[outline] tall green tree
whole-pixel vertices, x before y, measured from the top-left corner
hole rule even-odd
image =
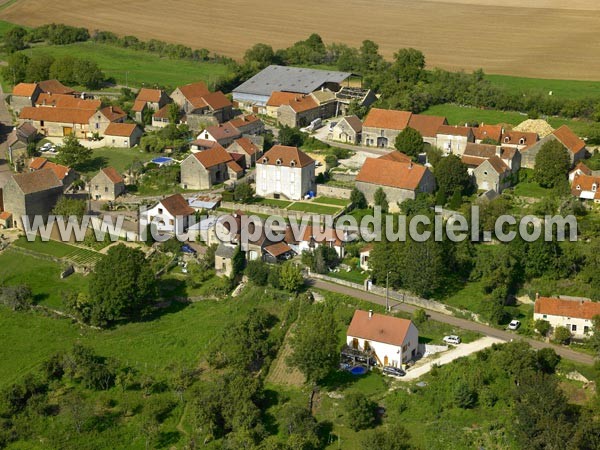
[[[27,47],[26,38],[28,34],[27,30],[21,27],[17,26],[12,28],[6,32],[3,39],[4,45],[5,50],[9,53],[13,53],[17,51],[25,49]]]
[[[275,61],[275,52],[271,46],[263,43],[257,43],[246,51],[244,55],[244,62],[248,64],[255,64],[257,69],[261,70],[271,64]]]
[[[451,198],[456,191],[460,192],[460,194],[468,194],[472,184],[471,179],[468,173],[467,166],[462,162],[458,156],[454,155],[450,155],[441,159],[435,169],[435,176],[439,189],[443,191],[446,195],[446,198]]]
[[[395,141],[395,149],[408,155],[415,159],[417,158],[419,154],[423,153],[425,146],[422,136],[419,131],[410,127],[407,127],[398,134]]]
[[[559,187],[567,182],[568,171],[571,166],[571,162],[568,150],[558,140],[552,140],[543,144],[535,159],[535,168],[534,175],[537,182],[543,187],[550,188]]]
[[[315,385],[336,368],[339,361],[339,353],[337,333],[337,327],[332,308],[324,304],[314,304],[304,308],[301,312],[299,320],[291,341],[292,352],[288,360],[291,365],[298,368],[304,375],[309,384]]]
[[[401,81],[411,83],[416,83],[423,76],[425,65],[425,57],[422,52],[413,48],[403,48],[394,54],[394,62],[391,69],[398,81]]]
[[[304,283],[304,281],[300,267],[296,264],[290,261],[286,261],[281,267],[279,279],[280,286],[284,289],[290,292],[297,292],[301,288]]]
[[[54,62],[54,58],[50,55],[43,54],[35,55],[31,58],[27,67],[26,76],[27,81],[32,82],[36,82],[49,79],[50,77],[50,68]]]
[[[61,145],[57,159],[59,163],[63,164],[70,167],[75,167],[83,165],[91,159],[92,154],[92,150],[82,145],[76,137],[72,135],[69,135],[64,137],[62,146]]]
[[[374,194],[374,206],[379,206],[381,209],[382,213],[387,213],[389,209],[389,204],[387,198],[387,196],[382,187],[378,187]]]
[[[26,80],[27,75],[27,71],[30,60],[24,53],[18,52],[20,53],[13,53],[7,57],[7,65],[2,68],[2,74],[4,79],[14,84],[15,85]]]
[[[367,201],[363,192],[358,189],[359,188],[354,187],[351,192],[350,198],[351,204],[353,209],[364,209],[368,207]]]
[[[354,392],[347,395],[345,399],[345,405],[347,422],[350,428],[355,431],[363,430],[372,427],[375,422],[375,410],[377,405],[373,402],[362,392]]]
[[[81,219],[85,213],[86,209],[86,202],[87,201],[63,196],[58,200],[53,210],[53,214],[59,216],[67,217],[74,216]]]

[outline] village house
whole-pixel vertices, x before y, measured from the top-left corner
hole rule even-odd
[[[0,230],[13,228],[13,218],[12,213],[11,213],[7,211],[1,211],[0,214]]]
[[[534,169],[535,167],[535,158],[543,146],[546,142],[557,141],[559,142],[568,150],[572,165],[585,158],[586,157],[586,146],[585,142],[572,132],[570,128],[564,125],[555,130],[550,134],[536,142],[528,146],[522,150],[523,167]]]
[[[260,114],[267,114],[266,106],[273,92],[286,92],[306,95],[324,89],[337,93],[341,87],[341,83],[351,77],[352,73],[285,66],[270,65],[233,90],[233,99],[235,106],[248,111]]]
[[[303,94],[299,94],[294,92],[284,92],[276,91],[271,94],[265,106],[265,114],[270,117],[277,119],[278,113],[278,109],[283,105],[287,105],[298,100],[301,100],[304,96]]]
[[[593,171],[587,167],[584,163],[579,162],[575,168],[569,173],[569,181],[571,185],[571,192],[573,196],[582,200],[592,200],[596,203],[600,203],[600,171]]]
[[[395,141],[398,134],[408,126],[412,113],[405,111],[388,110],[376,108],[372,108],[363,122],[362,131],[362,141],[363,145],[384,148],[394,148]]]
[[[434,147],[438,146],[437,139],[437,135],[438,131],[443,125],[447,125],[447,118],[440,116],[433,116],[417,114],[412,114],[409,121],[408,126],[418,131],[423,138],[423,141],[430,146]]]
[[[319,105],[311,95],[308,95],[303,97],[292,100],[290,103],[281,105],[277,111],[277,120],[280,125],[292,127],[304,127],[311,123],[314,120],[320,117],[320,109]]]
[[[232,144],[227,147],[227,152],[235,154],[239,154],[244,156],[244,162],[243,166],[246,170],[254,166],[258,157],[262,154],[260,149],[253,141],[246,137],[242,137],[235,140]]]
[[[360,249],[359,254],[359,266],[363,271],[369,270],[369,264],[370,254],[374,247],[374,244],[370,243]]]
[[[164,91],[157,89],[142,88],[139,91],[133,105],[132,110],[135,114],[135,121],[142,123],[143,121],[143,116],[144,112],[147,108],[152,110],[157,111],[172,101]]]
[[[532,132],[522,132],[510,130],[504,130],[501,137],[500,144],[504,147],[511,147],[516,148],[521,151],[527,147],[536,143],[539,138],[537,134]],[[524,164],[523,167],[527,167]]]
[[[216,146],[221,145],[216,142],[212,140],[201,139],[197,139],[195,140],[190,142],[190,150],[192,153],[196,153],[200,151],[208,150]]]
[[[600,303],[591,301],[590,299],[561,296],[557,297],[541,297],[536,295],[536,299],[534,307],[534,320],[544,320],[550,323],[553,329],[560,327],[564,327],[568,329],[573,337],[577,339],[581,339],[589,337],[593,332],[593,318],[600,315]]]
[[[263,122],[254,114],[249,114],[240,116],[229,121],[229,123],[239,131],[243,135],[258,135],[264,133],[265,128]]]
[[[56,175],[54,171],[49,168],[14,175],[8,179],[2,190],[4,210],[12,215],[14,226],[25,230],[22,220],[24,216],[30,224],[36,216],[41,216],[45,221],[51,212],[58,200],[63,194],[63,185]]]
[[[65,86],[57,80],[47,80],[37,83],[18,83],[13,89],[10,100],[11,107],[16,113],[20,113],[21,109],[25,107],[31,107],[35,106],[40,94],[53,94],[74,96],[74,90]]]
[[[37,107],[25,107],[21,109],[19,119],[30,123],[39,130],[40,134],[51,137],[62,137],[72,135],[78,138],[84,139],[90,136],[90,124],[96,110],[84,109],[61,108],[55,107],[51,108]]]
[[[164,128],[168,126],[171,122],[170,117],[170,104],[167,104],[152,114],[152,119],[151,126],[157,128]]]
[[[353,104],[359,107],[369,107],[378,99],[372,90],[354,86],[342,86],[339,91],[335,92],[335,97],[337,101],[337,106],[338,110],[336,115],[348,115],[348,111],[350,110],[350,105]]]
[[[521,164],[521,154],[516,148],[504,147],[494,145],[469,143],[466,148],[461,158],[462,162],[467,165],[469,174],[473,176],[478,189],[487,191],[492,190],[499,194],[505,189],[512,185],[515,177],[511,176],[516,174],[520,168]]]
[[[107,167],[100,170],[89,182],[89,192],[91,197],[95,200],[102,200],[113,201],[125,192],[125,183],[123,178],[114,167]]]
[[[110,123],[104,131],[104,138],[106,145],[119,148],[130,148],[136,146],[140,141],[144,131],[136,124],[126,123]]]
[[[470,127],[443,125],[437,129],[436,137],[437,147],[441,149],[446,155],[453,154],[460,156],[463,154],[468,143],[475,143],[475,138],[472,130]]]
[[[109,106],[99,109],[90,120],[90,129],[92,133],[97,133],[101,136],[105,135],[107,128],[112,124],[123,123],[127,117],[127,115],[120,107]]]
[[[292,200],[301,200],[307,193],[316,189],[315,178],[315,161],[296,147],[276,145],[267,152],[256,162],[256,194],[263,197],[286,198]]]
[[[12,164],[17,164],[17,162],[24,159],[27,155],[27,149],[29,144],[35,142],[38,132],[36,128],[31,123],[23,123],[12,129],[7,139],[7,150],[8,161]]]
[[[371,354],[375,357],[379,365],[385,367],[389,366],[398,368],[417,357],[419,333],[417,328],[410,320],[374,313],[370,311],[356,310],[346,334],[346,343],[348,347]]]
[[[218,276],[231,277],[233,273],[233,258],[239,246],[225,243],[219,243],[215,252],[215,271]]]
[[[198,130],[209,125],[216,125],[230,120],[233,116],[233,106],[229,99],[220,91],[213,93],[212,94],[204,82],[198,82],[179,87],[170,95],[173,100],[182,110],[186,116],[186,121],[192,130]]]
[[[41,93],[38,96],[34,104],[37,107],[53,107],[62,108],[83,109],[98,110],[101,106],[102,102],[100,100],[88,99],[68,94],[63,94]]]
[[[29,164],[28,168],[30,172],[38,171],[44,169],[51,169],[55,174],[63,186],[65,190],[77,179],[79,178],[79,174],[74,170],[69,167],[49,161],[45,158],[41,157],[33,157]]]
[[[175,194],[161,200],[156,206],[140,213],[140,221],[142,226],[146,227],[150,225],[159,232],[174,233],[181,233],[186,231],[190,223],[190,217],[194,216],[195,212],[181,194]]]
[[[374,205],[374,193],[380,188],[385,192],[389,205],[389,211],[394,212],[399,211],[399,204],[408,199],[415,199],[418,193],[433,193],[435,189],[435,178],[427,167],[408,161],[399,160],[401,155],[396,155],[392,153],[379,158],[367,158],[356,178],[356,188],[363,192],[369,205]]]
[[[180,164],[181,176],[181,184],[184,189],[190,189],[197,190],[210,189],[213,185],[222,183],[230,179],[235,180],[239,179],[243,174],[243,169],[222,146],[218,145],[208,150],[194,153],[189,156]]]
[[[500,145],[501,138],[504,131],[502,125],[492,125],[480,124],[479,126],[471,128],[473,132],[475,139],[475,143],[479,144],[487,140],[490,144],[492,140],[495,144]]]
[[[216,142],[225,148],[238,138],[242,137],[242,133],[229,122],[224,123],[224,124],[208,127],[201,132],[197,137],[198,140],[208,140]]]
[[[345,253],[344,243],[348,240],[348,236],[345,233],[332,228],[320,229],[316,229],[311,226],[306,226],[301,239],[295,244],[291,246],[298,254],[302,254],[305,251],[313,251],[323,245],[334,249],[340,259],[344,259]]]
[[[362,135],[362,121],[357,116],[354,115],[341,118],[335,126],[330,134],[329,139],[332,140],[356,145],[360,144]]]

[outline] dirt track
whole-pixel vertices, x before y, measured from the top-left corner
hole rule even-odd
[[[146,39],[151,37],[208,49],[234,57],[240,57],[246,48],[257,42],[266,42],[277,47],[287,46],[313,32],[319,32],[327,42],[343,42],[356,46],[364,39],[371,39],[379,43],[384,56],[391,57],[398,48],[411,46],[423,50],[430,66],[469,70],[482,67],[488,72],[546,78],[600,80],[600,35],[597,31],[600,24],[600,2],[593,0],[503,0],[503,6],[492,6],[497,0],[342,0],[305,0],[301,2],[286,0],[262,0],[258,2],[242,2],[238,0],[172,0],[168,2],[153,0],[114,1],[66,0],[51,2],[44,0],[20,0],[0,13],[0,18],[28,25],[38,25],[54,21],[135,35]]]

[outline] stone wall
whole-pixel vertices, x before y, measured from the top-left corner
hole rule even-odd
[[[344,199],[350,199],[350,197],[352,190],[347,188],[338,187],[320,184],[317,187],[317,195],[322,196],[337,198]]]

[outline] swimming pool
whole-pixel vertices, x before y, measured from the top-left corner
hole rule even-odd
[[[354,375],[363,375],[367,372],[367,368],[366,368],[362,366],[356,366],[351,369],[350,368],[350,373],[352,373]]]

